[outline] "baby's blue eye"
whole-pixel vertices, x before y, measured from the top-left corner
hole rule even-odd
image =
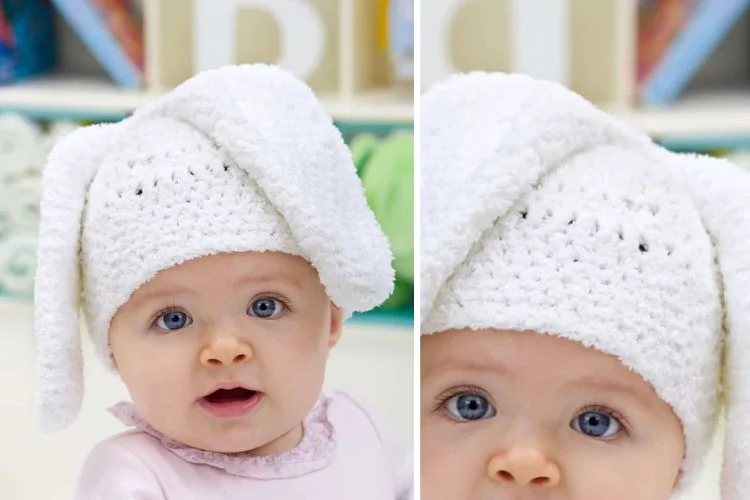
[[[445,402],[445,409],[455,418],[462,421],[473,421],[485,419],[495,416],[496,412],[493,406],[481,395],[469,393],[460,393],[453,396]]]
[[[170,311],[163,314],[157,319],[156,324],[160,329],[172,331],[181,329],[191,324],[192,320],[188,315],[180,311]]]
[[[279,315],[283,310],[285,306],[281,301],[271,298],[261,298],[254,301],[249,308],[248,313],[253,316],[265,319],[272,319]]]
[[[579,415],[571,423],[571,427],[575,430],[591,437],[600,438],[604,438],[611,437],[618,433],[621,429],[621,424],[614,418],[600,411],[589,411]]]

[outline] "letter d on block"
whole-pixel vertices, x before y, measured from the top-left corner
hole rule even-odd
[[[194,0],[193,32],[194,44],[194,71],[198,72],[236,63],[235,45],[236,35],[236,13],[241,8],[255,8],[268,12],[278,23],[280,30],[282,52],[276,64],[292,72],[305,81],[319,65],[321,61],[325,44],[325,31],[323,22],[317,11],[305,1],[299,0]]]

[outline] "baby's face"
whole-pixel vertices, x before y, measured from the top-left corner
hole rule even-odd
[[[142,416],[158,431],[189,446],[219,452],[251,451],[260,455],[274,454],[295,447],[302,436],[301,422],[314,404],[321,390],[328,353],[337,340],[341,329],[341,314],[329,300],[314,268],[301,258],[279,253],[246,252],[203,257],[166,270],[138,289],[114,317],[110,329],[110,343],[118,370]]]
[[[451,331],[423,337],[421,355],[422,388],[421,393],[422,493],[431,500],[535,500],[668,500],[677,481],[684,453],[684,439],[681,424],[668,405],[659,399],[651,386],[617,359],[571,341],[533,332],[483,331]]]

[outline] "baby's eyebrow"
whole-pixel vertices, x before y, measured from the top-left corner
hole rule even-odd
[[[148,304],[156,299],[176,295],[194,295],[198,293],[189,287],[179,286],[174,286],[159,288],[142,292],[135,300],[137,303]]]
[[[474,356],[470,357],[465,357],[445,356],[430,364],[428,368],[422,372],[422,379],[430,378],[436,375],[442,375],[452,373],[483,372],[494,376],[507,377],[511,377],[511,372],[502,365],[496,362],[491,362],[489,359],[481,360]]]
[[[611,380],[603,379],[599,377],[588,376],[573,380],[567,383],[565,387],[583,387],[590,389],[598,390],[602,392],[614,392],[629,396],[638,401],[645,406],[651,408],[655,407],[657,396],[651,397],[635,385],[627,382],[622,382]]]
[[[235,288],[239,288],[259,282],[265,283],[272,282],[285,282],[293,285],[298,288],[302,288],[302,283],[296,276],[284,272],[276,271],[274,272],[263,272],[256,274],[252,273],[246,274],[235,281],[234,286]]]

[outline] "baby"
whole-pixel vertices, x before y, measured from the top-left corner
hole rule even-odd
[[[424,97],[422,106],[421,265],[421,477],[423,498],[431,500],[497,499],[640,500],[685,499],[699,474],[721,409],[721,376],[726,373],[727,418],[722,487],[724,500],[750,499],[750,384],[747,361],[750,354],[750,180],[747,173],[722,160],[670,153],[561,86],[518,75],[475,73],[454,76],[434,87]]]
[[[83,397],[82,355],[78,315],[81,309],[98,354],[123,380],[134,402],[117,405],[111,412],[133,429],[103,441],[88,456],[77,484],[76,499],[312,499],[412,499],[411,456],[392,443],[365,408],[344,393],[321,395],[326,360],[351,312],[372,309],[390,296],[394,278],[388,243],[367,204],[347,146],[309,87],[275,66],[254,65],[229,67],[200,74],[120,123],[82,128],[63,139],[52,152],[45,172],[35,304],[39,380],[38,411],[43,429],[62,430],[77,418]]]

